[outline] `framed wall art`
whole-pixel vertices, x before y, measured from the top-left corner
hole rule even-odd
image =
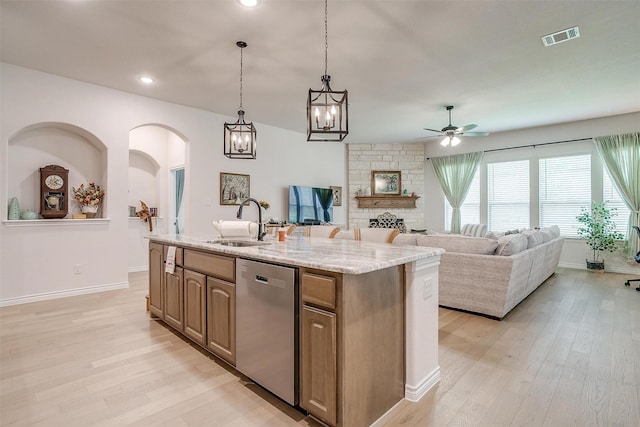
[[[220,175],[220,205],[240,205],[242,201],[249,197],[250,197],[250,176],[246,175],[221,172]]]
[[[401,171],[372,171],[371,176],[371,180],[372,196],[401,195]]]
[[[342,206],[342,187],[338,186],[330,186],[331,191],[332,189],[333,195],[333,206]]]

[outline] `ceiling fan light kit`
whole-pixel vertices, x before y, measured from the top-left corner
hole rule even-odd
[[[348,134],[348,94],[347,90],[341,91],[335,91],[330,88],[330,76],[327,71],[328,33],[327,26],[327,0],[325,0],[325,70],[324,74],[321,78],[322,86],[321,90],[315,90],[309,89],[307,103],[307,141],[341,142]]]
[[[457,146],[461,141],[458,137],[454,136],[446,136],[441,142],[440,144],[445,147],[449,145],[453,147]]]
[[[257,134],[256,129],[252,122],[247,123],[244,118],[245,112],[242,105],[243,64],[243,50],[248,44],[242,40],[235,43],[240,49],[240,104],[238,112],[238,120],[234,123],[224,123],[224,155],[229,158],[240,159],[256,159],[256,154]]]

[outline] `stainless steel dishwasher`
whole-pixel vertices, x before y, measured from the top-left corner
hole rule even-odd
[[[298,405],[298,357],[297,338],[298,334],[297,319],[298,312],[295,282],[297,269],[244,259],[237,259],[236,266],[236,365],[238,370],[291,405]]]

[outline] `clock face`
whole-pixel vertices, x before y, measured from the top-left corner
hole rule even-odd
[[[55,190],[59,189],[64,185],[64,181],[63,178],[58,175],[52,174],[54,175],[49,175],[45,180],[45,184],[51,189]]]

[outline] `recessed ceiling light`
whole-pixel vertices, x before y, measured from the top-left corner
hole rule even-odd
[[[259,4],[259,0],[238,0],[240,4],[246,7],[255,7]]]
[[[148,76],[141,76],[137,79],[139,79],[139,81],[145,84],[150,84],[154,83],[154,79]]]

